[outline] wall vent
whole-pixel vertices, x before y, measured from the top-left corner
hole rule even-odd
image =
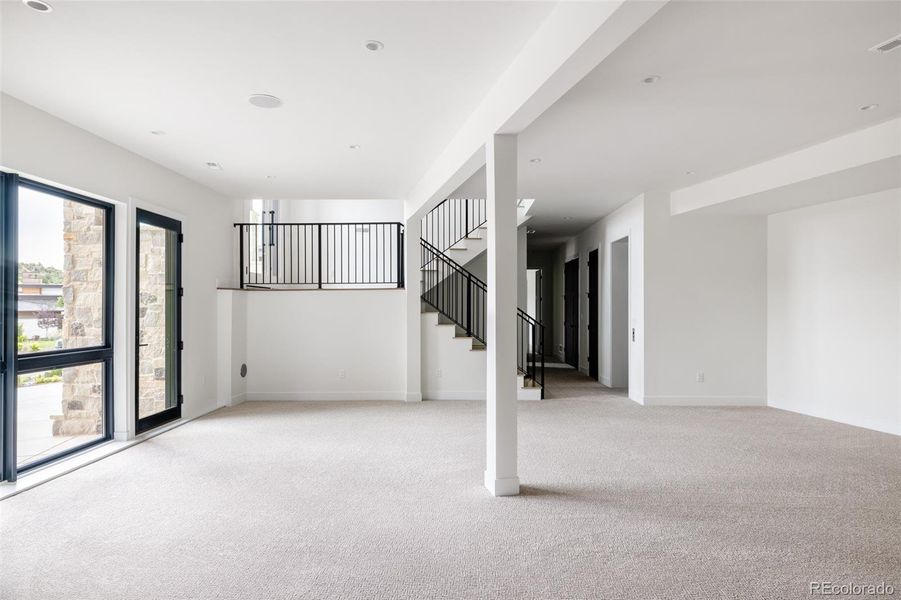
[[[871,52],[882,53],[887,53],[897,49],[901,46],[901,34],[874,46],[870,50]]]

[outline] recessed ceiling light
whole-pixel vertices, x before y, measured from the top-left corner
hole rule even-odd
[[[887,53],[901,48],[901,35],[898,35],[890,39],[880,43],[869,49],[871,52],[882,53]]]
[[[875,109],[879,107],[879,104],[870,104],[868,105],[863,105],[859,107],[859,110],[863,111],[867,111]]]
[[[51,12],[53,9],[51,5],[41,0],[23,0],[23,3],[30,8],[38,12],[45,13]]]
[[[162,130],[151,130],[150,133],[155,136],[162,136],[166,135],[166,132]]]
[[[367,50],[374,52],[380,51],[384,48],[384,44],[377,40],[367,40],[364,45]]]
[[[653,75],[647,77],[642,80],[643,83],[648,84],[653,84],[657,82],[661,79],[661,76],[657,75]]]
[[[573,218],[569,216],[564,216],[563,219],[565,221],[569,221]]]
[[[685,172],[686,175],[694,175],[695,173],[694,171],[690,170]]]
[[[537,164],[542,162],[542,159],[537,157],[529,160],[530,164],[531,163]]]
[[[222,165],[216,162],[210,161],[205,163],[205,165],[209,168],[213,170],[222,170]]]
[[[349,149],[355,150],[360,149],[360,145],[356,144],[353,144],[349,146]]]
[[[266,175],[266,179],[267,179],[271,180],[276,178],[276,176],[274,175]]]
[[[277,108],[282,106],[283,102],[281,99],[275,96],[267,94],[252,94],[247,100],[253,105],[260,108]]]

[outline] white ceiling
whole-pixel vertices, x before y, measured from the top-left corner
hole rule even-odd
[[[901,49],[885,56],[868,52],[868,48],[901,32],[901,2],[693,2],[676,0],[669,3],[639,31],[520,135],[520,197],[537,199],[531,210],[534,245],[551,245],[576,232],[646,190],[672,190],[889,119],[901,113]],[[484,195],[484,174],[481,170],[454,195]],[[662,78],[650,86],[641,79],[655,74]],[[878,103],[880,108],[862,113],[859,106]],[[537,156],[543,160],[537,165],[528,161]]]
[[[51,0],[55,11],[42,15],[17,2],[2,2],[2,86],[5,92],[232,197],[303,198],[402,198],[413,186],[553,7],[553,2],[73,2]],[[271,93],[285,100],[282,108],[263,111],[246,102],[250,93]],[[384,51],[373,53],[363,48],[369,38],[384,42]],[[211,171],[203,165],[209,160],[222,164],[223,171]],[[166,136],[151,136],[150,130],[165,130]]]

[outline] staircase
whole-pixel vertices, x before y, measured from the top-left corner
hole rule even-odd
[[[484,398],[486,361],[482,352],[486,349],[486,316],[487,284],[463,266],[487,249],[485,204],[483,199],[447,199],[423,218],[421,246],[421,293],[423,320],[424,379],[426,396],[438,399],[469,399]],[[517,345],[518,399],[539,400],[543,398],[544,370],[543,352],[544,326],[539,322],[518,308],[517,313]],[[430,381],[439,390],[428,390]]]

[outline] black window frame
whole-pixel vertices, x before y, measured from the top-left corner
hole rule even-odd
[[[14,173],[0,172],[0,230],[3,234],[0,244],[0,279],[2,287],[2,340],[0,344],[0,359],[5,367],[0,374],[2,380],[0,432],[1,443],[0,480],[15,481],[18,475],[59,460],[112,439],[114,434],[114,338],[115,252],[115,206],[109,203],[43,183],[23,178]],[[18,191],[21,187],[94,207],[104,211],[103,322],[103,339],[101,345],[18,354],[16,338],[18,294]],[[89,364],[101,364],[103,369],[103,396],[104,415],[102,436],[59,453],[18,466],[17,461],[17,383],[18,375],[32,372],[81,366]]]

